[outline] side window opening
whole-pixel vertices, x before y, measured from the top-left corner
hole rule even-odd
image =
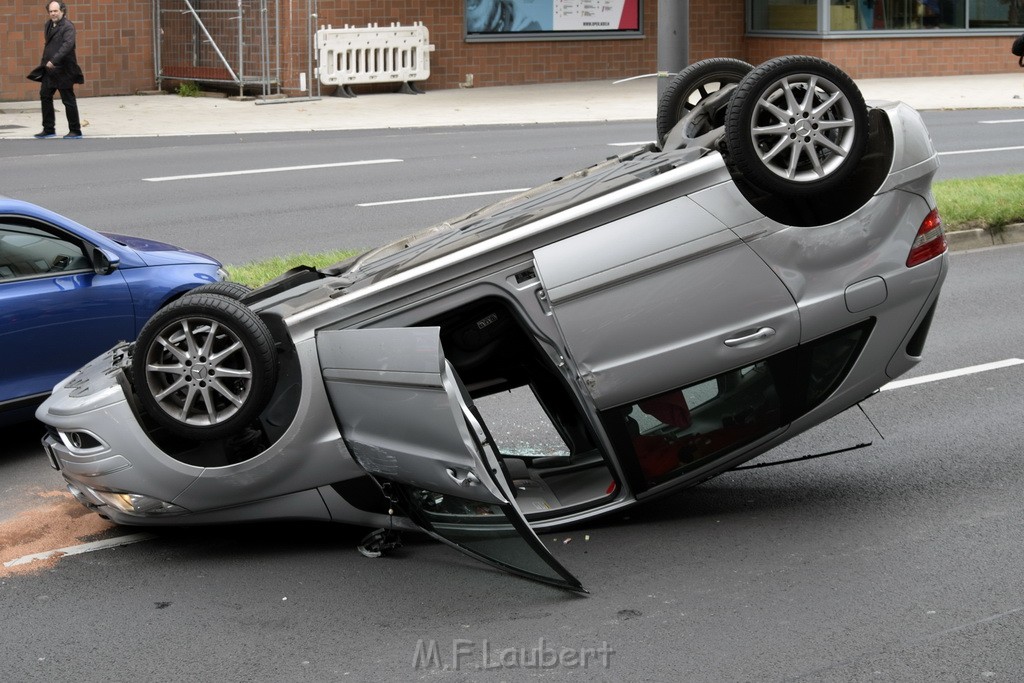
[[[770,358],[740,367],[690,385],[605,411],[602,418],[622,462],[637,490],[643,490],[686,475],[729,457],[747,445],[786,425],[819,405],[835,390],[850,371],[872,328],[873,320],[868,321],[786,351]]]
[[[770,432],[783,425],[781,405],[767,361],[761,361],[693,385],[642,400],[628,406],[625,421],[631,447],[647,485],[655,485],[699,468],[724,452],[729,452]]]
[[[474,402],[487,424],[499,450],[504,456],[531,459],[548,458],[567,460],[572,453],[529,385],[516,388],[482,397]],[[529,424],[529,429],[524,430],[519,427]]]
[[[609,498],[618,488],[614,475],[598,446],[576,400],[509,304],[494,296],[458,308],[419,324],[440,326],[445,357],[455,369],[487,426],[515,493],[517,504],[528,519],[541,519],[550,514],[563,514],[567,508],[594,506]]]
[[[91,265],[81,246],[61,236],[55,235],[39,226],[18,222],[0,222],[0,279],[28,278],[90,269]]]

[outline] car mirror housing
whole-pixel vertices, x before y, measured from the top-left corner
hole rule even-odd
[[[91,254],[94,272],[99,275],[107,275],[113,272],[118,268],[120,261],[119,257],[112,253],[97,247],[94,247]]]

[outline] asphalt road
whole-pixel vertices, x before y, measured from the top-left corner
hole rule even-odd
[[[510,190],[534,186],[650,140],[654,131],[650,121],[602,124],[511,126],[397,131],[381,135],[359,132],[107,140],[85,140],[82,145],[42,146],[37,140],[9,141],[0,147],[4,170],[0,192],[52,208],[96,229],[167,240],[208,253],[232,265],[277,255],[336,249],[367,249],[504,197]],[[942,163],[939,178],[1018,172],[1024,167],[1024,148],[996,151],[1024,138],[1024,122],[1017,113],[995,110],[925,112]],[[1007,119],[1010,123],[980,123]]]
[[[730,473],[692,490],[613,519],[542,538],[592,593],[584,598],[497,573],[442,546],[407,536],[407,546],[393,557],[369,561],[353,549],[363,531],[324,525],[269,525],[164,531],[145,543],[66,558],[54,566],[0,579],[0,640],[7,680],[90,680],[357,681],[527,679],[665,681],[1012,681],[1024,679],[1024,579],[1019,568],[1024,561],[1020,410],[1024,365],[880,393],[864,405],[884,441],[858,411],[850,411],[760,459],[779,459],[874,440],[872,448],[781,467]],[[1018,302],[1024,297],[1023,246],[953,254],[952,270],[919,376],[1020,355],[1020,346],[1000,344],[1024,333]]]
[[[884,440],[858,411],[850,411],[761,458],[765,461],[874,441],[872,448],[792,465],[726,474],[696,489],[573,531],[542,537],[592,593],[583,598],[498,573],[437,544],[409,536],[405,550],[387,559],[367,560],[353,549],[364,531],[338,526],[300,524],[160,531],[152,541],[70,557],[0,578],[0,680],[91,680],[353,681],[524,679],[739,681],[1024,681],[1024,574],[1024,524],[1021,411],[1024,364],[880,393],[864,405]],[[332,239],[342,246],[364,246],[480,204],[480,197],[395,205],[359,212],[358,202],[528,186],[619,150],[607,143],[642,141],[647,125],[487,129],[458,135],[434,131],[377,139],[365,134],[202,141],[108,141],[57,159],[2,146],[5,193],[37,201],[92,225],[193,244],[193,236],[226,261],[243,254]],[[918,377],[1024,355],[1020,301],[1024,300],[1023,246],[956,254]],[[8,431],[0,470],[0,522],[59,487],[59,478],[41,462],[34,427]],[[151,183],[140,178],[388,157],[406,161],[385,166],[310,170],[313,179],[282,173]],[[929,122],[939,151],[1007,145],[1008,133],[968,140],[965,125],[942,117],[963,112],[940,112]],[[72,505],[18,532],[42,532],[62,515],[78,525],[89,520]],[[66,190],[53,190],[53,167],[59,166]],[[324,213],[335,222],[319,226],[306,219]],[[8,532],[0,547],[20,541]]]

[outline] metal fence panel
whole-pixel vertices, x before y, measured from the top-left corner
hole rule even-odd
[[[301,55],[312,60],[313,39],[310,23],[315,14],[315,0],[287,2],[287,10],[282,14],[279,0],[154,0],[156,81],[162,89],[164,80],[189,81],[238,85],[240,94],[248,87],[261,86],[264,95],[282,87],[282,49],[289,63]]]

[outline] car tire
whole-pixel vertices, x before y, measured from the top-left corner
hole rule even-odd
[[[713,58],[700,61],[690,65],[672,78],[659,99],[656,120],[656,127],[659,144],[664,142],[669,132],[682,118],[702,101],[726,85],[739,83],[754,67],[748,63],[737,59],[725,58]],[[719,120],[718,125],[724,122]]]
[[[802,56],[789,56],[769,60],[746,75],[739,83],[727,107],[725,133],[727,160],[730,171],[764,192],[796,199],[839,190],[856,170],[863,156],[868,137],[868,116],[863,97],[853,80],[839,68],[819,58]]]
[[[274,390],[278,371],[275,343],[265,323],[250,309],[239,301],[220,294],[189,293],[158,311],[143,327],[136,342],[132,360],[132,371],[136,395],[146,413],[157,423],[176,436],[196,440],[220,439],[239,433],[256,419],[266,406]]]
[[[240,300],[253,290],[249,287],[241,283],[226,281],[221,281],[202,285],[188,291],[187,294],[193,295],[198,294],[218,294],[236,300]]]

